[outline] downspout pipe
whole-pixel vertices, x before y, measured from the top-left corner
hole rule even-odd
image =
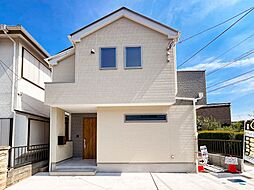
[[[15,84],[16,78],[15,74],[16,68],[16,43],[14,39],[10,37],[11,36],[7,33],[8,31],[8,30],[6,26],[7,25],[3,25],[3,29],[2,30],[7,37],[13,42],[13,60],[12,58],[13,64],[13,68],[12,86],[12,95],[11,110],[13,113],[13,119],[12,140],[12,146],[14,146],[15,140],[15,131],[16,117],[16,113],[14,108],[15,104]],[[11,167],[13,167],[13,163],[14,153],[12,150],[11,155]]]
[[[194,152],[196,167],[196,173],[198,173],[198,137],[196,115],[196,105],[197,101],[201,100],[203,97],[203,93],[199,93],[199,97],[197,98],[181,97],[176,97],[176,100],[179,100],[192,101],[193,105],[193,110],[194,120],[194,124],[193,128],[194,127],[195,143],[195,148]]]

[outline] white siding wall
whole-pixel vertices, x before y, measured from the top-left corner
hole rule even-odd
[[[0,146],[2,145],[9,146],[10,132],[11,130],[10,121],[11,123],[10,119],[0,119]]]
[[[31,79],[29,78],[34,78],[34,82],[38,81],[36,82],[42,87],[44,87],[43,80],[50,81],[51,81],[49,70],[40,64],[39,69],[39,71],[34,64],[36,63],[43,62],[45,57],[43,57],[39,54],[31,47],[26,43],[24,41],[20,41],[19,47],[19,51],[18,56],[19,54],[18,65],[18,71],[20,78],[20,80],[18,80],[18,92],[22,94],[22,96],[17,96],[17,98],[16,109],[27,112],[43,116],[49,117],[49,107],[45,105],[44,106],[45,91],[37,86],[36,86],[28,81],[21,78],[22,64],[22,47],[26,48],[33,56],[32,57],[29,53],[25,53],[24,66],[24,68],[23,73],[26,78]],[[34,55],[37,59],[33,58]],[[39,78],[37,77],[40,76]]]
[[[175,98],[175,65],[173,50],[170,51],[170,62],[167,62],[167,58],[166,51],[169,41],[166,36],[125,18],[122,18],[84,38],[77,44],[75,52],[75,84],[46,84],[46,103],[50,105],[71,104],[89,104],[134,103],[162,103],[174,102]],[[142,46],[142,59],[143,69],[124,69],[124,46],[136,46]],[[117,70],[99,70],[99,47],[116,47],[117,57]],[[91,49],[95,49],[96,54],[91,54]]]
[[[97,162],[100,163],[180,163],[178,162],[187,163],[194,163],[194,149],[195,145],[194,126],[194,121],[193,106],[189,105],[184,106],[158,107],[132,107],[110,108],[99,108],[97,115]],[[168,123],[153,123],[155,122],[147,123],[124,123],[124,115],[130,113],[136,114],[151,113],[168,113]],[[174,158],[170,158],[173,154]]]
[[[13,74],[9,69],[13,70],[13,43],[8,39],[0,38],[0,61],[2,61],[5,63],[0,63],[0,111],[0,118],[8,118],[12,117],[11,107],[12,97],[11,93],[12,91],[12,78]],[[6,63],[7,67],[4,65]]]
[[[16,114],[16,124],[14,133],[15,137],[14,145],[17,146],[26,146],[28,145],[28,141],[29,135],[30,137],[30,145],[43,144],[48,144],[49,142],[49,121],[46,120],[39,117],[32,116],[30,115]],[[28,130],[29,122],[29,118],[31,119],[30,121],[30,136],[29,134],[29,128]]]
[[[26,116],[24,115],[16,114],[16,124],[14,130],[15,128],[14,135],[15,135],[14,146],[27,146],[28,132],[28,120]]]

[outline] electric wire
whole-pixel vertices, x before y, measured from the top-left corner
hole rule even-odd
[[[182,44],[181,43],[189,40],[197,36],[202,34],[215,28],[226,23],[239,16],[253,8],[253,7],[250,8],[245,10],[241,12],[236,15],[233,15],[235,16],[229,18],[229,19],[224,20],[226,21],[222,21],[222,22],[217,24],[213,26],[203,30],[199,32],[184,39],[179,41],[178,44]]]
[[[241,17],[238,19],[232,24],[218,35],[210,41],[204,46],[201,48],[195,53],[188,58],[180,64],[177,68],[180,68],[181,67],[192,59],[198,54],[210,45],[225,33],[228,31],[239,22],[250,13],[254,10],[254,7],[251,7],[253,8],[249,8],[251,9]]]
[[[211,75],[212,74],[213,74],[226,67],[233,64],[234,63],[238,61],[240,61],[252,54],[254,53],[254,48],[242,54],[236,58],[232,61],[228,63],[221,66],[222,67],[217,67],[217,68],[207,73],[206,77],[207,75],[207,77]]]
[[[219,87],[208,91],[207,93],[208,93],[219,90],[220,89],[226,88],[226,87],[230,86],[243,82],[251,79],[254,78],[254,76],[253,76],[246,78],[232,83]]]

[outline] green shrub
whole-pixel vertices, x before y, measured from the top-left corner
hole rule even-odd
[[[217,120],[212,117],[197,116],[197,129],[200,130],[215,130],[222,127],[221,126],[221,125]]]
[[[228,131],[220,130],[215,130],[211,131],[206,130],[202,131],[199,131],[198,136],[199,139],[214,139],[231,140],[243,140],[243,132]]]

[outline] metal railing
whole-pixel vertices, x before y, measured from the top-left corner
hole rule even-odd
[[[49,156],[49,145],[47,144],[41,144],[37,145],[23,146],[11,147],[9,154],[10,155],[9,166],[13,165],[12,167],[16,168],[22,166],[37,162],[45,160],[48,160]],[[11,158],[11,156],[13,158],[13,162]],[[12,161],[12,165],[11,163]]]
[[[206,146],[209,153],[213,153],[220,154],[227,156],[232,156],[240,158],[244,157],[243,156],[243,141],[239,140],[230,140],[212,139],[198,139],[198,145],[199,147],[204,145]]]

